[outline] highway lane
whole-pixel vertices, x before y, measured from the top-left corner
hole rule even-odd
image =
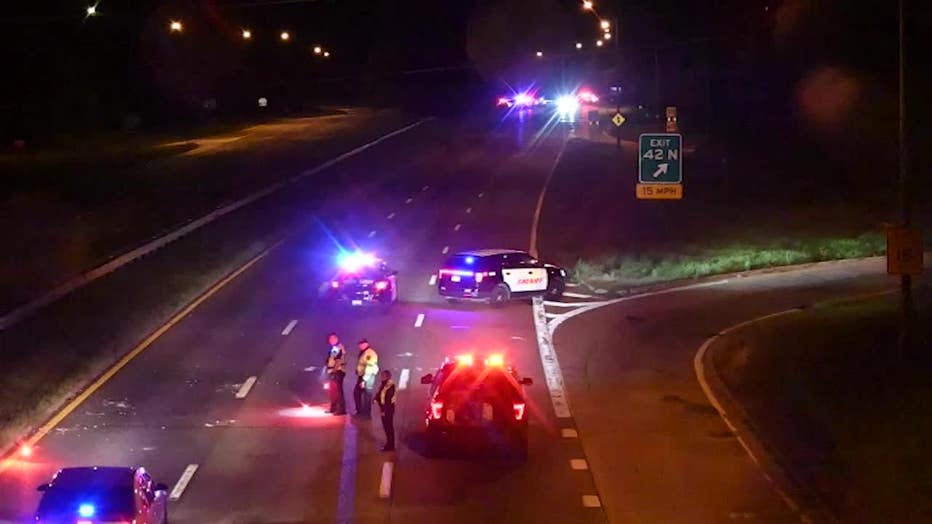
[[[882,260],[872,260],[822,264],[795,271],[752,274],[705,286],[635,298],[590,311],[566,320],[555,333],[556,345],[580,435],[611,522],[730,522],[738,519],[759,522],[800,522],[800,517],[791,510],[738,443],[700,388],[692,363],[698,349],[707,338],[732,325],[770,313],[827,300],[896,288],[897,281],[886,275]],[[806,503],[805,495],[791,490],[787,493],[798,503]],[[564,315],[569,309],[550,307],[551,312]],[[607,399],[611,399],[612,409],[605,409]]]
[[[145,464],[157,479],[172,485],[190,465],[198,465],[190,483],[172,508],[173,522],[380,522],[435,515],[454,522],[494,518],[503,509],[514,518],[544,520],[557,514],[575,522],[600,522],[600,511],[581,508],[580,493],[593,491],[587,474],[570,470],[568,458],[578,454],[562,440],[544,389],[528,305],[520,303],[501,311],[465,306],[451,309],[436,300],[428,281],[447,250],[490,245],[525,247],[535,199],[563,139],[560,132],[550,133],[533,148],[514,148],[515,136],[534,137],[537,130],[507,126],[488,133],[440,124],[409,138],[424,141],[415,158],[397,158],[388,143],[329,173],[353,179],[368,169],[387,175],[370,184],[352,185],[307,218],[307,226],[206,302],[102,387],[40,443],[33,459],[20,461],[0,477],[0,519],[27,518],[36,498],[33,488],[59,466],[82,464]],[[530,461],[526,464],[502,462],[490,457],[426,459],[416,443],[426,394],[416,378],[438,364],[449,349],[470,345],[507,347],[525,374],[534,378]],[[376,452],[383,436],[375,423],[319,415],[326,398],[317,380],[327,331],[343,332],[351,357],[358,337],[368,336],[381,354],[383,366],[398,374],[408,369],[409,385],[400,395],[397,422],[401,447],[396,455]],[[350,315],[320,308],[313,299],[317,284],[328,277],[318,266],[335,250],[331,235],[344,244],[349,240],[388,251],[401,273],[402,302],[387,315],[358,312]],[[395,461],[394,495],[389,502],[377,499],[379,476],[385,459]],[[235,396],[249,376],[257,379],[243,400]],[[423,326],[414,326],[420,314],[425,315]]]

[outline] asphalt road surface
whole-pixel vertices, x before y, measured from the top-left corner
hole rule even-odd
[[[521,301],[498,311],[479,305],[449,305],[438,298],[430,280],[448,251],[487,247],[527,248],[538,195],[566,139],[566,127],[513,121],[491,130],[458,128],[451,141],[451,127],[437,121],[396,139],[422,144],[418,154],[399,158],[391,141],[363,153],[360,163],[387,175],[376,184],[354,185],[327,204],[320,214],[164,334],[70,414],[36,448],[32,457],[11,461],[0,475],[0,521],[28,521],[38,498],[35,488],[60,467],[80,465],[143,465],[179,495],[169,506],[175,523],[436,522],[672,522],[793,521],[794,517],[734,440],[702,395],[689,366],[699,342],[730,322],[813,298],[847,293],[858,279],[877,270],[819,274],[799,280],[757,276],[740,285],[694,289],[674,300],[658,296],[628,312],[634,302],[608,307],[565,324],[556,341],[576,419],[556,417],[541,363],[531,306]],[[427,392],[418,377],[435,370],[444,356],[470,351],[504,351],[524,376],[530,376],[530,457],[522,463],[478,450],[442,458],[426,457],[421,436]],[[376,417],[371,421],[325,415],[326,396],[319,380],[328,331],[339,332],[353,361],[357,339],[367,337],[380,354],[380,367],[392,370],[400,388],[396,418],[399,446],[395,454],[377,451],[384,439]],[[319,285],[327,280],[338,245],[356,245],[382,253],[399,272],[400,303],[386,313],[323,309],[315,299]],[[182,491],[177,483],[186,471],[195,471]],[[390,480],[390,497],[380,498],[384,480]],[[352,378],[346,379],[346,393],[350,411]],[[387,461],[393,465],[391,478],[383,474]],[[881,285],[876,274],[866,287]],[[567,311],[549,306],[553,316]]]

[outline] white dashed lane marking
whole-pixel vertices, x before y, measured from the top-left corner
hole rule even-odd
[[[482,198],[484,196],[484,192],[480,192],[477,196],[478,198]]]
[[[189,464],[186,468],[172,490],[169,496],[169,500],[176,501],[180,499],[193,477],[198,468],[198,464]]]
[[[375,236],[377,231],[373,230],[369,233],[368,237],[371,238]]]
[[[241,386],[235,395],[235,398],[242,399],[246,397],[257,380],[257,376],[249,376],[246,380]]]
[[[449,246],[445,246],[442,250],[442,254],[447,254],[449,251]]]
[[[287,336],[290,334],[297,324],[299,320],[291,320],[282,331],[280,335]]]
[[[433,274],[435,275],[431,275],[429,279],[429,286],[434,286],[436,283],[437,279],[437,275]]]
[[[426,185],[422,187],[421,191],[423,192],[428,190],[430,186]]]
[[[395,216],[395,212],[393,212],[386,216],[386,218],[389,220],[392,220]]]
[[[379,489],[379,497],[383,499],[389,498],[391,494],[393,471],[393,462],[384,462],[382,468]]]
[[[420,327],[422,326],[425,319],[425,314],[421,313],[419,315],[418,313],[416,320],[414,324],[414,327]]]
[[[405,202],[406,205],[411,203],[413,202],[413,198],[409,197]]]
[[[399,390],[407,389],[410,377],[410,369],[406,368],[403,368],[400,373],[399,378],[398,386]]]
[[[453,229],[455,231],[459,231],[461,227],[461,224],[456,224]]]
[[[470,214],[472,210],[472,208],[471,207],[467,207],[465,211],[468,214]]]

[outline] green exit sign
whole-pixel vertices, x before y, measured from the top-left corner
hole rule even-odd
[[[653,134],[640,134],[639,139],[639,183],[644,184],[682,184],[682,135],[671,133],[655,133]]]

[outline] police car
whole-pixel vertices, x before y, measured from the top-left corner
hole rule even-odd
[[[167,505],[169,495],[167,485],[156,484],[144,468],[118,467],[71,467],[60,469],[49,483],[40,485],[37,489],[43,494],[35,514],[35,521],[45,524],[82,524],[130,522],[138,524],[164,524],[168,522]]]
[[[425,414],[426,435],[428,450],[431,454],[440,454],[451,446],[464,447],[476,442],[487,444],[504,444],[506,449],[522,457],[527,456],[528,442],[528,413],[524,387],[532,385],[532,379],[519,377],[515,368],[506,362],[502,354],[492,354],[482,360],[470,353],[446,359],[435,373],[422,376],[421,383],[430,385],[428,404]]]
[[[451,301],[463,299],[488,301],[495,306],[500,306],[514,298],[524,298],[536,296],[544,296],[548,298],[558,298],[564,293],[567,274],[565,270],[550,264],[545,264],[523,251],[504,249],[487,249],[457,253],[447,259],[438,273],[437,287],[439,294]]]
[[[338,270],[332,279],[325,285],[323,298],[338,303],[342,303],[357,306],[376,305],[387,306],[393,304],[398,298],[396,271],[389,268],[386,262],[370,253],[358,252],[342,253],[338,258]]]

